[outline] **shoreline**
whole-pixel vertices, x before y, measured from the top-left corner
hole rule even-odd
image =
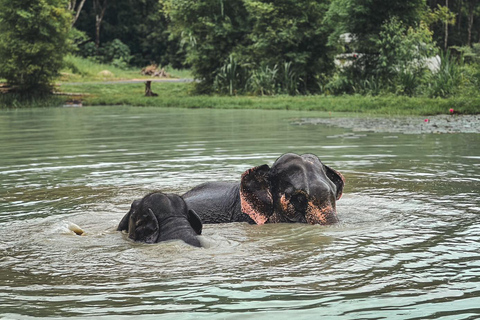
[[[361,132],[376,132],[412,134],[442,134],[465,133],[480,133],[480,115],[455,115],[437,115],[425,117],[420,116],[390,117],[369,117],[347,118],[343,117],[337,118],[302,118],[294,123],[298,125],[327,125],[340,127],[350,129]]]

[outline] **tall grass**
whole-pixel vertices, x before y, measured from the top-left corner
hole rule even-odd
[[[235,58],[231,54],[228,59],[220,69],[214,81],[214,90],[220,93],[226,93],[232,96],[242,89],[243,83],[242,71]]]
[[[63,105],[68,98],[63,96],[45,95],[30,95],[11,93],[6,94],[0,94],[0,108],[4,109],[17,108],[40,108],[57,107]]]
[[[457,61],[457,59],[451,55],[450,50],[445,53],[441,52],[441,60],[440,69],[436,72],[431,73],[427,78],[428,87],[427,90],[429,97],[447,97],[453,95],[463,83],[462,66],[461,61]]]
[[[247,86],[249,92],[258,95],[273,95],[276,93],[277,85],[276,86],[277,80],[278,69],[277,64],[272,68],[267,65],[265,65],[253,71],[249,79]]]
[[[291,62],[284,62],[282,67],[279,68],[278,63],[272,66],[265,64],[259,66],[255,66],[251,64],[243,64],[237,61],[233,56],[229,56],[226,60],[223,65],[218,71],[213,84],[213,88],[214,92],[223,94],[236,95],[238,93],[258,95],[262,96],[266,95],[285,94],[294,95],[299,93],[298,87],[301,80],[297,75]]]
[[[395,88],[395,93],[400,95],[415,96],[416,92],[421,84],[422,79],[421,78],[421,73],[417,72],[406,69],[399,71],[394,82]]]
[[[283,93],[291,95],[295,95],[299,93],[298,89],[299,83],[301,80],[298,76],[294,69],[292,65],[292,64],[291,60],[290,62],[284,62],[283,68],[282,79],[280,82],[280,85]]]

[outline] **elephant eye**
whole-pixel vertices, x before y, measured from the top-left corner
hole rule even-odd
[[[281,192],[279,193],[284,193],[289,200],[295,193],[295,188],[291,184],[287,182],[283,182],[280,186],[279,190]],[[282,189],[283,191],[283,192],[281,191]]]
[[[294,205],[297,210],[302,210],[306,208],[308,203],[307,195],[302,191],[298,191],[292,195],[291,200],[292,204]]]

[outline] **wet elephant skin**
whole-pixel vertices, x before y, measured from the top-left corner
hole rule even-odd
[[[271,167],[266,164],[249,169],[241,175],[240,183],[228,182],[211,182],[199,185],[186,193],[182,196],[189,208],[196,211],[204,223],[246,222],[259,224],[270,223],[292,222],[327,225],[337,222],[336,202],[341,197],[345,181],[342,175],[337,171],[323,164],[317,156],[312,154],[297,155],[292,153],[282,155],[276,160]]]
[[[188,208],[184,201],[180,196],[173,194],[166,194],[159,192],[155,192],[147,195],[143,198],[133,202],[129,211],[122,219],[117,229],[119,231],[126,231],[129,238],[137,242],[154,243],[171,240],[181,240],[193,246],[201,247],[201,244],[197,236],[201,234],[202,230],[202,222],[194,210]]]

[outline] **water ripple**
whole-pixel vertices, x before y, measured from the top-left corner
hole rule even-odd
[[[478,149],[479,135],[406,135],[387,136],[378,133],[356,134],[344,129],[320,126],[290,126],[291,119],[302,115],[289,112],[154,109],[150,108],[106,107],[32,111],[19,110],[0,114],[0,142],[3,152],[0,156],[0,312],[6,318],[50,317],[98,318],[213,319],[291,319],[333,318],[346,319],[476,319],[480,313],[480,209]],[[256,226],[241,224],[206,225],[201,239],[206,248],[199,249],[177,242],[150,245],[133,243],[115,229],[132,201],[153,190],[182,193],[199,183],[212,180],[238,181],[244,170],[264,163],[271,164],[280,154],[288,151],[316,153],[327,164],[343,173],[347,180],[344,195],[337,205],[340,223],[330,226],[287,224]],[[71,221],[86,230],[85,236],[76,236],[65,227]]]

